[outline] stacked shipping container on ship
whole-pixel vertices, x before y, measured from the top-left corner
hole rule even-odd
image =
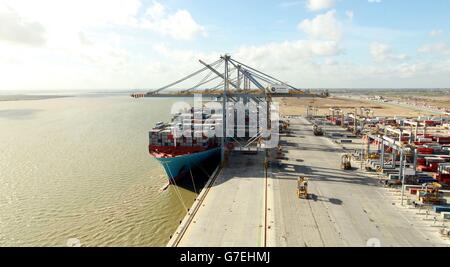
[[[191,169],[202,165],[206,160],[215,165],[219,163],[221,149],[220,142],[221,135],[214,134],[216,130],[222,134],[223,128],[223,114],[216,114],[214,110],[203,107],[202,109],[191,108],[191,110],[175,114],[170,123],[158,122],[153,129],[149,131],[149,153],[160,162],[164,168],[169,178],[169,181],[172,182],[187,175]],[[234,125],[226,134],[235,137],[249,139],[253,137],[259,125],[259,116],[266,116],[266,107],[262,106],[257,106],[255,111],[245,107],[244,120],[240,117],[234,106],[227,108],[227,118],[234,118],[233,121],[227,122],[229,126]],[[256,124],[250,125],[252,119]]]

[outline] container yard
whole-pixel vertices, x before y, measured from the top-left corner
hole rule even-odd
[[[418,148],[417,161],[421,162],[423,147],[407,140],[400,141],[399,135],[392,143],[385,142],[384,166],[382,168],[380,143],[387,138],[394,138],[394,134],[377,134],[377,141],[372,126],[361,126],[360,133],[355,135],[347,117],[343,118],[344,123],[339,125],[331,117],[293,117],[285,118],[289,123],[288,131],[282,134],[279,148],[272,150],[266,157],[268,163],[267,178],[264,173],[264,157],[234,153],[230,162],[207,188],[201,193],[202,198],[193,207],[170,241],[169,246],[350,246],[449,246],[448,227],[450,190],[439,176],[446,177],[448,164],[438,164],[436,171],[420,171],[421,164],[416,164],[417,171],[413,173],[414,155],[406,151],[406,147],[413,144]],[[308,177],[307,198],[298,198],[298,177]],[[341,162],[343,156],[349,156],[351,168],[343,168]],[[438,158],[449,154],[439,150],[427,155]],[[445,133],[437,124],[434,129],[444,141]],[[320,128],[325,136],[314,135],[314,128]],[[394,125],[394,120],[386,119],[394,129],[402,127]],[[401,150],[405,150],[401,160]]]
[[[443,125],[449,118],[401,118],[377,117],[351,114],[342,114],[330,109],[330,116],[304,118],[295,116],[283,118],[289,126],[286,132],[281,134],[280,146],[266,155],[268,163],[267,175],[263,173],[264,157],[234,153],[231,160],[205,192],[204,199],[196,203],[172,238],[168,246],[366,246],[370,245],[391,246],[449,246],[449,205],[450,193],[448,181],[449,170],[448,129]],[[299,177],[308,177],[308,197],[300,199],[297,190]],[[245,161],[252,163],[243,173]],[[229,195],[233,196],[229,203],[223,200]],[[342,162],[347,162],[351,165],[345,168]]]
[[[450,170],[450,131],[447,125],[450,117],[445,115],[421,117],[375,117],[373,110],[362,108],[351,113],[346,113],[336,108],[330,108],[329,115],[320,117],[310,116],[309,120],[321,125],[329,125],[334,128],[328,132],[328,136],[337,143],[342,144],[351,155],[352,159],[365,175],[376,177],[379,184],[387,188],[397,196],[399,201],[398,206],[402,209],[426,215],[423,219],[433,221],[433,226],[438,229],[444,240],[448,240],[449,235],[448,222],[448,212],[450,208],[450,182],[449,178]],[[336,128],[341,130],[336,133]],[[354,144],[356,139],[359,144]]]

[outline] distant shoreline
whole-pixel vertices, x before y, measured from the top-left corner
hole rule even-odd
[[[14,101],[33,100],[42,100],[46,99],[63,98],[72,97],[74,96],[64,95],[0,95],[0,102],[3,101]]]

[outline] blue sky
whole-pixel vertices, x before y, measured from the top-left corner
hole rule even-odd
[[[315,88],[450,87],[450,24],[447,17],[450,11],[450,2],[446,0],[346,0],[263,1],[251,0],[238,1],[176,0],[161,1],[145,0],[40,0],[0,0],[0,71],[5,75],[0,81],[0,89],[110,89],[155,88],[199,68],[198,59],[213,61],[223,53],[227,53],[293,84],[301,88]]]

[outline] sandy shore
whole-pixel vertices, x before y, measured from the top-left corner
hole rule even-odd
[[[45,99],[62,98],[71,97],[67,95],[0,95],[0,101],[10,101],[29,100],[41,100]]]
[[[333,107],[339,108],[346,112],[354,112],[355,108],[359,108],[363,107],[373,109],[373,116],[409,116],[414,117],[424,115],[437,115],[430,111],[419,110],[413,107],[408,107],[387,103],[381,103],[368,100],[362,100],[348,99],[334,96],[327,98],[280,98],[276,99],[280,104],[280,112],[282,116],[289,115],[306,115],[307,106],[313,106],[318,108],[318,115],[329,115],[330,113],[329,109]]]

